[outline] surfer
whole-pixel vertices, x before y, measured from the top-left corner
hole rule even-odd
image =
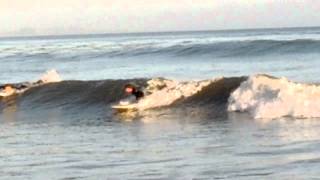
[[[144,97],[144,93],[135,86],[136,85],[131,84],[127,84],[126,86],[125,84],[125,93],[129,95],[134,96],[136,101],[137,101]]]
[[[120,101],[118,105],[113,105],[112,108],[117,110],[117,112],[125,112],[135,110],[137,110],[137,105],[139,100],[144,97],[144,92],[139,88],[136,86],[132,84],[128,84],[124,86],[124,91],[125,93],[128,97]]]
[[[127,84],[126,86],[125,84],[124,90],[126,95],[127,93],[128,97],[120,101],[120,105],[126,106],[127,105],[135,103],[140,100],[140,99],[144,97],[144,93],[135,86],[136,85],[131,84]]]

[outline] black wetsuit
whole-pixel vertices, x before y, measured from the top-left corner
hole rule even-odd
[[[136,100],[139,100],[144,97],[144,93],[142,91],[138,90],[134,90],[132,93],[132,96],[133,94],[136,98]]]

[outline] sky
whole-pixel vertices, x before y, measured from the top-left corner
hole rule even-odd
[[[260,28],[289,27],[320,26],[320,0],[0,0],[0,36],[22,36],[45,35],[80,34],[113,33],[148,32],[173,31],[187,31],[210,30],[235,29]]]

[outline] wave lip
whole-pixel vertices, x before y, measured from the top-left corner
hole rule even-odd
[[[266,75],[257,75],[249,77],[247,81],[243,82],[231,95],[229,99],[228,110],[232,111],[249,112],[255,119],[264,118],[269,119],[282,117],[313,118],[320,117],[320,86],[316,85],[291,82],[285,78],[277,78]]]

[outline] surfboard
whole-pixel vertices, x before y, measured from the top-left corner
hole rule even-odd
[[[130,104],[128,105],[115,105],[111,106],[111,108],[119,112],[135,111],[137,110],[137,108],[136,104]]]

